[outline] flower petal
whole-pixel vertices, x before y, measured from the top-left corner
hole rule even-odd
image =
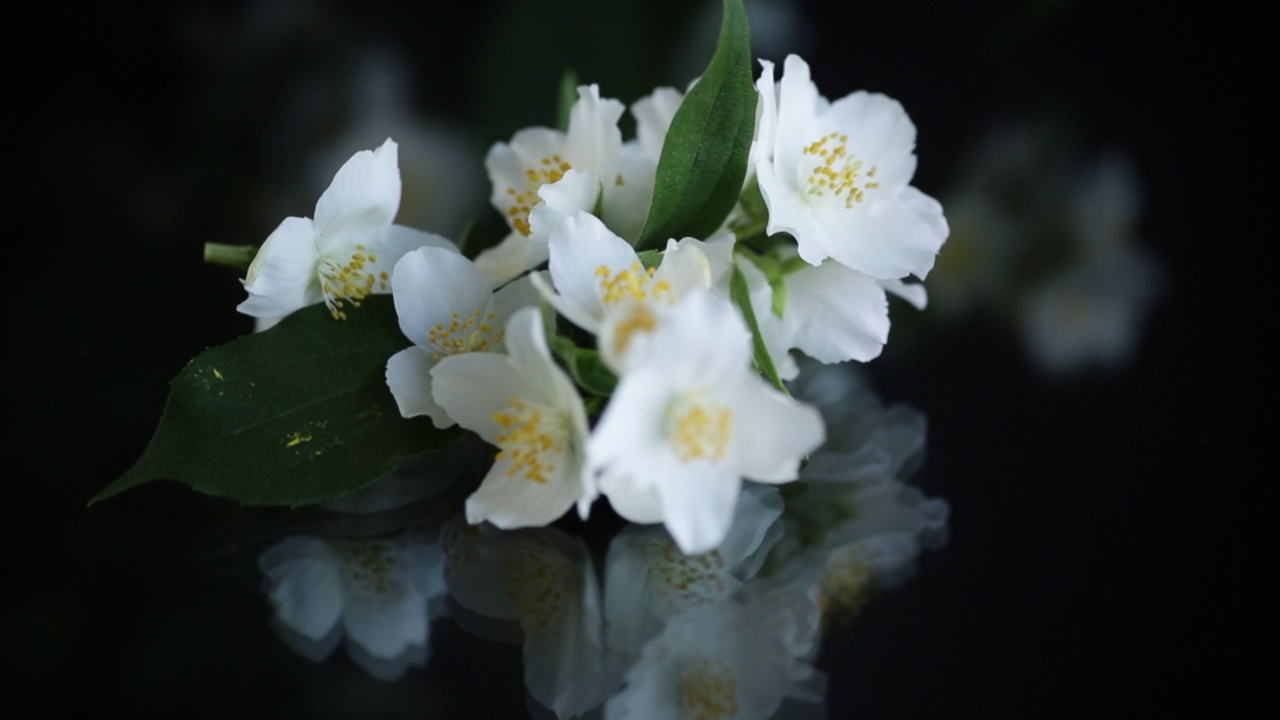
[[[255,317],[282,317],[322,299],[316,273],[318,259],[314,227],[311,219],[291,217],[285,219],[264,242],[251,264],[243,283],[250,297],[237,307],[240,312]]]
[[[404,255],[395,265],[393,276],[393,293],[399,324],[402,331],[416,346],[432,349],[431,329],[439,325],[448,326],[455,317],[467,318],[474,313],[483,311],[491,296],[488,282],[469,260],[458,253],[437,247],[424,247]]]
[[[783,320],[790,330],[790,344],[825,364],[854,360],[865,362],[879,356],[888,338],[890,325],[885,291],[875,279],[832,261],[828,261],[817,267],[807,267],[786,277],[787,305]]]
[[[377,150],[357,152],[339,169],[330,185],[321,196],[316,204],[315,223],[321,253],[330,252],[325,241],[343,234],[344,230],[357,227],[376,228],[391,224],[394,220],[400,204],[401,182],[398,166],[398,146],[389,137]]]
[[[445,409],[435,402],[432,393],[430,373],[437,363],[432,352],[414,345],[395,354],[388,361],[386,371],[386,381],[403,417],[429,416],[436,428],[444,428],[455,424]]]
[[[259,567],[269,582],[268,596],[279,620],[286,626],[309,640],[317,641],[325,637],[338,621],[342,610],[343,596],[337,560],[324,541],[317,538],[295,536],[287,538],[266,551],[259,559]]]

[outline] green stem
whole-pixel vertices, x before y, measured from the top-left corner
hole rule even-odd
[[[256,255],[258,248],[252,245],[231,245],[215,243],[206,243],[204,247],[204,254],[203,258],[206,263],[221,265],[241,270],[247,269]]]

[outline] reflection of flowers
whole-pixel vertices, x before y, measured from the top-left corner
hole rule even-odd
[[[702,605],[713,604],[729,596],[756,574],[766,554],[782,533],[782,525],[775,522],[781,512],[782,502],[776,490],[767,486],[754,485],[747,487],[739,499],[731,529],[718,547],[702,555],[686,556],[663,528],[631,525],[611,540],[606,562],[605,579],[605,607],[610,646],[616,651],[634,656],[650,638],[660,633],[670,619]]]
[[[485,618],[516,623],[523,633],[525,681],[531,695],[559,717],[572,717],[598,706],[617,689],[620,675],[612,654],[605,647],[598,580],[585,544],[551,527],[500,533],[488,525],[472,526],[455,523],[445,528],[443,545],[446,559],[445,578],[452,596],[462,608]]]
[[[258,563],[267,580],[267,592],[285,638],[300,653],[318,662],[326,657],[345,633],[351,657],[374,676],[387,680],[398,679],[410,665],[421,666],[426,663],[430,620],[429,601],[444,592],[440,549],[407,536],[398,539],[332,540],[294,535],[264,552]]]
[[[787,696],[818,702],[820,698],[810,685],[814,677],[814,668],[791,652],[786,641],[787,621],[774,607],[744,607],[727,600],[716,604],[704,605],[672,618],[659,636],[645,646],[641,656],[626,674],[626,687],[606,704],[605,717],[611,720],[662,718],[770,718]]]

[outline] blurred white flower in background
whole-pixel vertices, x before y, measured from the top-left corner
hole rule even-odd
[[[1079,161],[1066,141],[1049,126],[996,125],[977,147],[946,200],[952,232],[929,282],[935,317],[953,321],[967,314],[982,313],[1001,322],[1018,334],[1028,354],[1040,369],[1054,376],[1067,376],[1094,367],[1116,369],[1127,363],[1139,345],[1142,325],[1167,281],[1158,259],[1140,245],[1138,235],[1140,204],[1138,179],[1129,161],[1118,153]]]

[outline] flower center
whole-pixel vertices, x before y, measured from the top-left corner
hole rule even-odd
[[[666,424],[667,435],[679,460],[686,463],[695,460],[718,462],[724,458],[730,436],[732,411],[727,407],[706,400],[705,391],[694,390],[684,393],[667,407]]]
[[[657,268],[646,268],[638,261],[631,264],[628,268],[615,273],[606,265],[600,265],[593,273],[600,280],[602,301],[607,304],[615,304],[627,300],[642,301],[651,299],[656,300],[675,301],[670,283],[665,280],[651,281]]]
[[[713,659],[702,659],[686,669],[679,683],[678,700],[684,718],[691,720],[717,720],[738,717],[739,707],[736,699],[737,685],[733,671],[724,661]]]
[[[622,357],[635,334],[652,332],[657,326],[657,317],[649,306],[641,304],[637,304],[629,310],[623,318],[617,323],[613,340],[613,349],[616,356]]]
[[[520,622],[525,632],[547,631],[556,627],[567,606],[565,589],[570,585],[571,579],[566,577],[564,570],[545,546],[528,543],[504,554],[501,563],[508,576],[506,596],[517,608]]]
[[[405,587],[396,576],[398,563],[389,544],[382,541],[344,542],[335,548],[344,562],[346,587],[357,597],[368,600],[384,598],[402,593]]]
[[[828,560],[825,574],[818,583],[819,592],[818,603],[825,630],[836,624],[846,624],[856,618],[868,599],[870,591],[877,578],[877,569],[881,553],[875,548],[857,544],[835,552]]]
[[[508,203],[506,214],[513,228],[522,235],[528,237],[531,233],[528,217],[532,209],[542,202],[537,193],[542,185],[558,182],[568,170],[572,169],[572,165],[558,154],[541,158],[537,166],[525,169],[527,188],[518,191],[515,187],[507,187]]]
[[[696,606],[711,602],[729,592],[727,563],[719,549],[700,555],[686,556],[670,538],[648,538],[644,546],[645,556],[651,568],[666,586],[668,602],[680,612],[686,612]]]
[[[566,451],[567,427],[564,418],[560,414],[537,405],[531,405],[518,398],[508,398],[507,407],[494,413],[492,419],[503,429],[496,439],[500,450],[495,456],[495,461],[508,461],[510,464],[505,473],[507,477],[521,476],[528,481],[543,484],[548,483],[548,476],[557,472],[556,461],[562,458]]]
[[[375,286],[382,291],[388,291],[390,277],[387,271],[376,272],[367,269],[367,265],[377,262],[377,255],[366,254],[366,245],[357,245],[356,250],[345,262],[331,257],[322,258],[318,264],[317,268],[325,303],[334,319],[346,319],[347,315],[344,310],[344,301],[350,302],[352,306],[359,307],[362,300],[374,292]]]
[[[505,330],[501,328],[495,329],[491,323],[495,318],[495,312],[475,311],[464,318],[455,310],[449,324],[439,323],[428,329],[428,342],[437,352],[433,353],[432,359],[438,361],[447,356],[471,352],[489,352],[498,349],[504,341]]]
[[[804,147],[803,154],[815,158],[817,162],[810,171],[805,184],[805,190],[811,197],[822,198],[829,196],[842,200],[846,209],[864,201],[865,192],[879,188],[879,182],[875,180],[877,167],[873,166],[864,173],[863,162],[847,150],[848,135],[833,132]]]

